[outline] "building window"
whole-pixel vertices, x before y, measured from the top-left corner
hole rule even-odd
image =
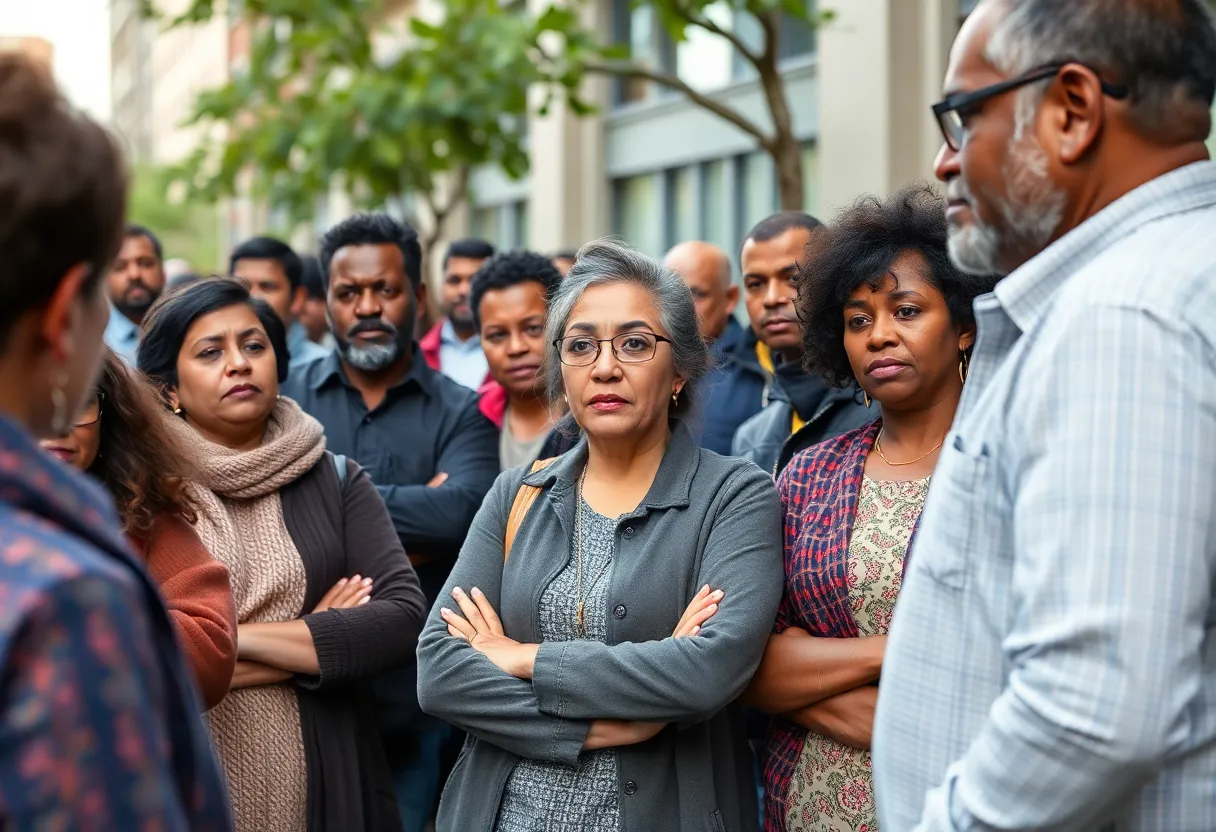
[[[529,213],[527,200],[521,200],[513,205],[514,232],[512,244],[513,248],[529,248]]]
[[[703,239],[729,252],[736,250],[737,242],[731,232],[730,210],[732,203],[727,194],[727,160],[717,160],[706,164],[702,168],[703,181],[702,218]]]
[[[646,174],[618,180],[614,188],[614,232],[640,251],[650,256],[658,257],[663,254],[663,236],[662,209],[657,181],[659,177],[653,174]]]
[[[689,26],[685,31],[685,41],[675,44],[674,55],[675,71],[679,78],[698,91],[705,91],[728,85],[733,79],[733,57],[736,53],[732,45],[724,38],[699,27]],[[702,9],[705,17],[725,30],[734,29],[736,14],[729,3],[720,0]]]
[[[700,232],[700,213],[696,198],[696,179],[698,171],[697,167],[686,167],[670,171],[667,177],[667,239],[664,247],[669,248],[677,243],[698,239]]]
[[[814,53],[816,45],[816,28],[805,20],[783,12],[778,45],[778,56],[780,60],[796,59]],[[807,0],[807,8],[808,14],[813,21],[817,12],[817,4],[812,0]]]
[[[803,183],[803,211],[818,216],[819,206],[819,181],[818,172],[819,168],[817,147],[813,144],[805,144],[802,149]]]
[[[775,212],[778,206],[774,166],[770,156],[763,152],[754,152],[740,160],[739,191],[739,203],[742,209],[740,217],[741,225],[737,230],[736,238],[740,240],[756,223]]]
[[[498,241],[498,224],[495,207],[473,207],[470,220],[470,235],[496,244]]]

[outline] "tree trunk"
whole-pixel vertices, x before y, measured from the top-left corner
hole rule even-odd
[[[805,193],[801,146],[794,136],[790,135],[784,137],[778,136],[770,155],[774,160],[781,211],[807,211],[805,204]]]
[[[766,48],[756,61],[759,79],[773,123],[774,133],[765,148],[774,161],[781,209],[785,211],[804,211],[805,196],[801,146],[794,133],[791,112],[786,94],[785,81],[778,68],[778,51],[781,21],[779,12],[770,12],[758,16],[766,35]]]

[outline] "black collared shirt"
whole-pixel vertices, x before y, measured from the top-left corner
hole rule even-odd
[[[388,390],[383,402],[369,413],[360,392],[349,382],[336,352],[294,370],[281,391],[323,424],[329,451],[351,457],[367,470],[384,500],[406,551],[412,555],[427,555],[439,559],[444,576],[458,553],[473,518],[499,472],[497,428],[478,410],[478,395],[429,368],[415,344],[413,367],[403,380]],[[448,481],[435,489],[426,484],[440,472],[448,474]]]

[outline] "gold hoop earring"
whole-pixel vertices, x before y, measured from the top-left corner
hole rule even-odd
[[[50,395],[53,408],[50,427],[55,437],[65,436],[69,430],[67,410],[68,410],[66,395],[63,389],[68,379],[66,372],[61,372],[57,380],[52,387]]]
[[[863,389],[863,400],[866,408],[868,409],[871,407],[872,401],[871,397]]]
[[[965,385],[969,372],[969,360],[966,353],[962,353],[962,358],[959,363],[959,374],[961,383]]]

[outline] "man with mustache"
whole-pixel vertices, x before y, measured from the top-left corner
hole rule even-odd
[[[140,225],[129,225],[126,229],[122,247],[107,276],[107,290],[111,305],[111,313],[105,334],[105,343],[133,367],[139,340],[139,331],[144,315],[165,289],[166,281],[161,243],[151,231]]]
[[[798,451],[862,426],[877,417],[877,410],[859,402],[855,389],[830,389],[817,377],[803,371],[801,331],[794,304],[797,294],[795,281],[800,263],[810,254],[814,233],[822,224],[812,216],[797,212],[782,212],[762,220],[748,234],[740,251],[745,301],[752,329],[758,338],[755,348],[755,364],[771,377],[764,409],[741,425],[735,435],[732,454],[749,459],[775,476]]]
[[[430,604],[434,602],[461,547],[473,517],[499,472],[497,428],[480,412],[477,394],[429,367],[413,337],[417,307],[422,298],[421,251],[416,231],[384,213],[353,216],[329,230],[319,242],[321,271],[328,284],[328,315],[338,348],[327,357],[302,367],[281,389],[324,425],[328,450],[355,459],[367,470],[384,500]],[[420,713],[416,699],[416,667],[385,676],[378,685],[382,735],[395,778],[405,832],[421,832],[430,818],[439,786],[439,752],[449,728]]]
[[[422,353],[430,366],[466,387],[476,391],[489,380],[488,365],[480,343],[473,313],[468,303],[473,275],[495,252],[493,246],[484,240],[470,238],[455,241],[449,247],[443,262],[444,277],[440,289],[439,308],[444,317],[420,341]]]
[[[975,301],[978,337],[961,403],[939,458],[886,646],[873,742],[874,791],[883,832],[910,830],[1119,830],[1123,832],[1208,832],[1216,828],[1216,607],[1213,603],[1216,543],[1216,168],[1205,145],[1216,83],[1216,21],[1206,0],[983,0],[958,34],[947,69],[944,99],[933,107],[944,137],[935,172],[947,185],[950,256],[967,272],[1004,274],[993,293]]]

